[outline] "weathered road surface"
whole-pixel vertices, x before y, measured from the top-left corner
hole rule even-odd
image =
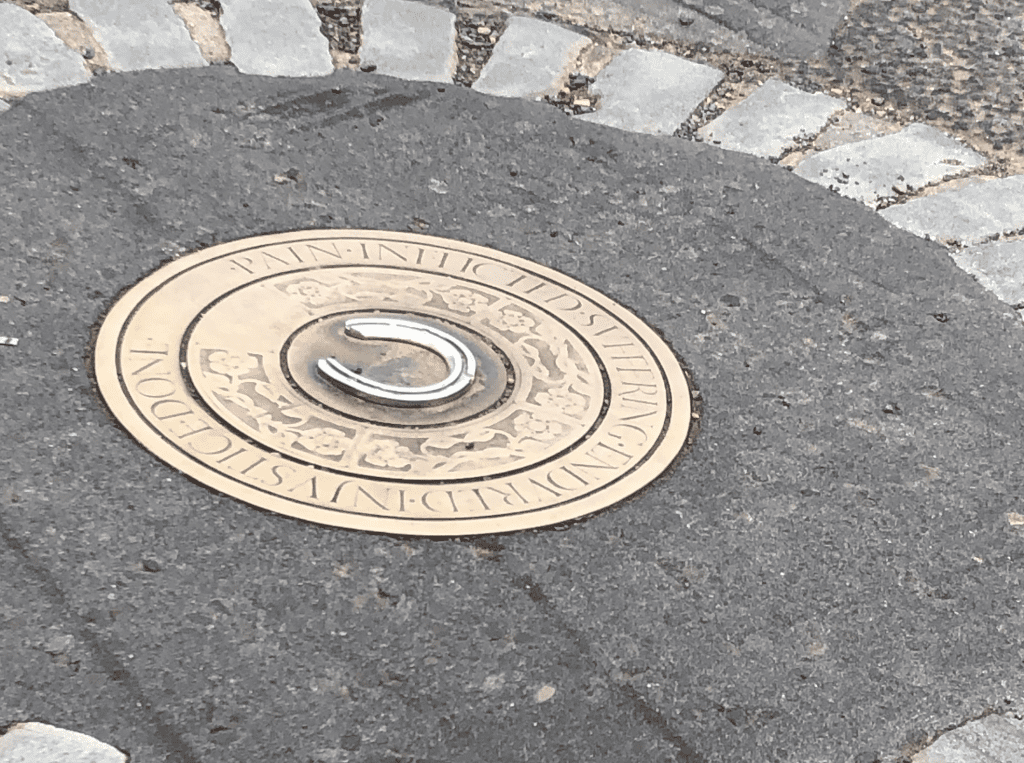
[[[639,136],[569,118],[541,104],[343,71],[322,79],[270,79],[211,69],[109,75],[86,86],[28,96],[0,120],[1,321],[18,345],[0,347],[0,465],[1,724],[36,719],[88,733],[131,753],[133,761],[477,761],[481,760],[890,761],[914,752],[942,730],[992,711],[1022,710],[1024,678],[1020,438],[1022,325],[1012,310],[958,269],[942,247],[898,230],[866,207],[755,158],[668,137]],[[560,269],[628,306],[662,332],[691,369],[704,397],[695,449],[641,495],[570,527],[471,540],[422,540],[338,531],[267,514],[213,494],[150,457],[111,420],[92,383],[91,335],[120,292],[168,259],[216,241],[309,227],[412,229],[495,247]]]

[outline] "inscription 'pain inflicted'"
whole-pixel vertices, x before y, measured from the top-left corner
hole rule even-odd
[[[550,280],[516,267],[496,262],[492,259],[460,251],[409,245],[390,245],[379,242],[362,242],[360,246],[365,263],[427,268],[456,275],[463,275],[527,298],[533,303],[571,319],[582,328],[594,328],[596,322],[609,317],[602,311],[596,310],[577,294]]]
[[[249,276],[263,276],[287,271],[334,265],[376,264],[437,271],[465,277],[510,291],[571,319],[582,329],[593,328],[601,319],[609,320],[604,311],[596,310],[578,295],[552,281],[512,266],[496,262],[492,259],[456,250],[391,242],[354,240],[326,240],[315,243],[303,242],[261,248],[255,251],[224,257],[230,270]]]
[[[318,266],[331,263],[338,264],[351,260],[347,253],[340,250],[337,241],[325,241],[315,243],[303,242],[295,244],[261,248],[253,252],[233,255],[226,258],[229,268],[248,275],[259,275],[290,270],[300,267]]]

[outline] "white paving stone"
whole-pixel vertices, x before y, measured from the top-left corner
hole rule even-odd
[[[241,73],[270,76],[301,77],[328,75],[334,71],[328,40],[320,32],[320,19],[309,0],[221,0],[222,14],[220,19],[231,54],[231,62]]]
[[[490,58],[473,86],[474,90],[490,95],[539,99],[546,95],[554,95],[563,85],[579,55],[591,42],[589,38],[553,24],[527,17],[513,17],[508,23]]]
[[[597,76],[591,90],[600,97],[599,110],[577,118],[635,132],[654,134],[672,134],[707,96],[724,76],[719,70],[660,51],[630,49],[615,57]]]
[[[95,39],[104,50],[111,67],[117,71],[133,71],[149,69],[197,67],[208,65],[191,38],[183,22],[174,12],[166,0],[70,0],[70,9],[81,18],[91,30]]]
[[[0,114],[4,113],[11,108],[10,104],[5,101],[0,100]]]
[[[376,66],[376,72],[408,80],[428,81],[452,83],[457,63],[455,15],[443,9],[405,0],[365,0],[362,9],[362,44],[360,50],[360,65],[365,66]]]
[[[1024,304],[1024,240],[989,243],[949,252],[954,260],[962,269],[976,277],[980,283],[1010,305]]]
[[[704,140],[725,149],[754,155],[764,158],[779,158],[787,150],[796,146],[799,141],[811,138],[823,129],[832,115],[845,109],[845,102],[820,93],[806,93],[776,79],[770,79],[748,97],[699,130]]]
[[[894,186],[911,190],[955,176],[985,163],[986,159],[935,128],[921,124],[912,124],[897,133],[839,146],[809,157],[796,165],[795,174],[874,207],[883,199],[895,195]]]
[[[966,245],[979,243],[998,235],[1004,235],[1024,230],[1024,175],[1017,175],[913,200],[881,210],[880,214],[896,226],[920,236],[927,236],[936,240]]]
[[[1024,763],[1024,722],[1009,716],[990,715],[978,721],[973,721],[944,734],[934,743],[911,758],[912,763]]]
[[[62,729],[42,723],[31,722],[16,725],[0,738],[0,763],[126,763],[126,756],[113,747],[85,734]]]
[[[28,11],[9,3],[0,3],[0,96],[18,96],[33,92],[84,83],[89,80],[90,75],[81,56],[65,46],[47,25]]]

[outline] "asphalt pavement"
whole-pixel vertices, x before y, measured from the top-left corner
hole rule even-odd
[[[846,19],[852,4],[847,0],[820,0],[810,3],[784,0],[631,0],[501,0],[501,6],[519,11],[539,12],[577,21],[589,29],[604,28],[674,40],[723,44],[734,52],[764,53],[772,58],[804,61],[823,58],[828,52],[834,31]],[[472,7],[476,0],[466,0],[463,4]]]
[[[31,720],[86,733],[142,761],[498,761],[905,761],[948,730],[987,716],[1024,714],[1024,529],[1020,366],[1024,329],[1016,312],[957,266],[944,246],[895,227],[871,208],[759,158],[673,137],[637,134],[567,116],[547,104],[344,69],[319,77],[266,77],[215,67],[108,74],[83,85],[27,95],[0,118],[1,322],[18,343],[0,346],[0,460],[7,476],[0,490],[0,728]],[[121,292],[168,260],[217,242],[309,227],[412,230],[489,246],[556,268],[625,304],[662,334],[691,370],[702,401],[694,449],[639,495],[565,527],[470,539],[429,540],[336,530],[264,513],[194,484],[144,451],[113,420],[96,390],[91,354],[94,332]]]

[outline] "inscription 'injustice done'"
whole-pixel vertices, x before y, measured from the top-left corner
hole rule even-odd
[[[567,521],[623,500],[666,469],[685,443],[690,423],[690,396],[686,378],[670,348],[631,313],[599,293],[552,270],[495,250],[427,236],[366,231],[308,231],[242,240],[200,251],[161,268],[131,289],[106,317],[97,344],[97,371],[103,395],[117,417],[144,446],[197,481],[253,505],[292,516],[342,527],[408,534],[457,535],[499,532]],[[439,390],[458,376],[456,393],[427,395],[414,407],[401,406],[404,390]],[[323,374],[325,357],[345,381],[340,384]],[[350,324],[379,327],[367,337],[346,328]],[[387,395],[359,394],[359,389],[384,389]]]

